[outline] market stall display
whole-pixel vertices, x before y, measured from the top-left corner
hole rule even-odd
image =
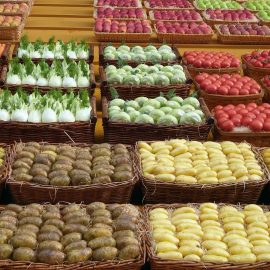
[[[86,267],[98,267],[102,269],[127,269],[131,266],[135,269],[140,269],[144,262],[144,240],[141,232],[142,224],[141,215],[138,209],[131,205],[106,205],[100,202],[95,202],[88,205],[70,204],[66,205],[34,204],[23,206],[11,204],[1,208],[1,221],[0,225],[3,242],[0,246],[1,250],[1,264],[5,265],[6,269],[23,268],[30,268],[34,267],[52,269],[67,269],[71,268],[82,269]]]
[[[11,163],[12,170],[10,179],[7,184],[10,189],[13,199],[18,203],[26,203],[48,201],[54,203],[63,201],[86,202],[92,202],[96,200],[111,203],[123,203],[129,201],[134,185],[137,181],[132,148],[126,146],[121,144],[111,145],[106,143],[93,145],[81,144],[74,144],[70,145],[60,144],[46,144],[33,142],[29,142],[24,144],[16,144],[12,150]]]
[[[244,203],[248,202],[252,202],[256,203],[263,188],[269,180],[269,173],[262,160],[258,151],[250,145],[246,143],[237,144],[233,142],[226,141],[221,143],[208,141],[209,142],[188,141],[184,139],[174,139],[166,141],[158,141],[148,142],[140,141],[136,146],[136,150],[140,160],[140,164],[139,175],[143,183],[143,192],[146,203],[151,203],[200,202],[211,201],[233,203],[240,202]]]
[[[183,205],[177,204],[168,205],[162,204],[145,207],[145,220],[147,223],[146,227],[150,234],[147,234],[147,251],[150,259],[151,269],[180,269],[190,268],[223,269],[245,269],[247,265],[251,269],[267,269],[269,266],[269,246],[270,240],[268,231],[269,213],[269,208],[252,204],[243,205],[229,205],[210,203],[204,203],[202,204]]]

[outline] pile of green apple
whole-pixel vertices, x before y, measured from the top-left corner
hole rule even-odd
[[[129,65],[125,65],[121,67],[117,68],[116,66],[112,65],[108,65],[105,69],[106,76],[106,80],[109,85],[129,85],[133,86],[148,85],[165,86],[186,83],[186,76],[182,66],[178,64],[172,65],[163,66],[159,64],[153,65],[140,64],[135,68]]]
[[[270,10],[270,1],[268,0],[249,0],[245,2],[244,7],[250,10],[257,11],[261,11]]]
[[[196,0],[195,2],[196,6],[200,9],[224,9],[231,10],[242,9],[242,6],[238,3],[236,1],[230,0],[226,1],[220,0]]]
[[[263,10],[259,12],[258,11],[257,17],[262,20],[265,21],[270,21],[270,10]]]

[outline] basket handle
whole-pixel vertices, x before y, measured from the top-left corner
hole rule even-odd
[[[108,101],[106,97],[102,97],[102,114],[103,122],[106,123],[107,123],[109,119],[108,112]]]

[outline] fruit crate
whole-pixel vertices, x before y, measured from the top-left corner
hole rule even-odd
[[[94,71],[94,67],[92,63],[90,66],[90,80],[89,78],[90,83],[89,87],[81,87],[69,88],[61,87],[59,88],[47,86],[27,85],[26,84],[18,85],[9,84],[6,82],[7,78],[8,69],[8,65],[4,66],[3,67],[0,74],[0,84],[4,85],[12,91],[16,91],[18,87],[20,87],[24,90],[28,91],[32,91],[35,89],[37,89],[41,91],[42,92],[44,92],[55,89],[65,91],[67,91],[71,89],[75,91],[86,89],[89,91],[89,95],[92,96],[93,96],[96,87]]]
[[[213,32],[210,34],[186,34],[166,33],[162,33],[157,30],[156,25],[157,24],[154,24],[154,28],[156,33],[157,33],[157,37],[159,41],[160,42],[164,42],[184,44],[193,44],[208,43],[211,41],[214,34]]]
[[[242,55],[241,57],[242,63],[242,68],[245,75],[250,77],[254,79],[258,82],[266,75],[270,74],[270,70],[269,68],[261,67],[255,67],[247,61],[246,60],[244,56],[246,55]]]
[[[215,28],[217,33],[217,37],[220,42],[226,44],[269,44],[270,42],[270,35],[228,35],[222,34],[219,28],[220,27],[220,23],[219,25],[215,25]]]
[[[99,62],[100,66],[113,65],[117,66],[118,64],[118,60],[109,60],[105,59],[104,54],[104,50],[106,47],[105,43],[103,43],[99,45]],[[182,58],[176,46],[172,45],[171,44],[172,52],[175,54],[176,58],[175,60],[171,61],[163,61],[159,62],[159,64],[164,65],[171,65],[180,63]],[[125,61],[126,64],[131,66],[134,67],[135,67],[142,63],[141,62],[137,62],[130,60],[132,61]],[[147,65],[152,65],[157,64],[149,61],[145,61],[147,62],[142,62]],[[148,45],[142,45],[144,47]]]
[[[132,99],[136,98],[140,96],[144,96],[150,98],[154,98],[159,95],[160,92],[166,93],[170,91],[174,90],[175,95],[185,98],[189,95],[191,88],[192,84],[192,80],[190,78],[188,71],[184,69],[186,76],[186,82],[181,84],[174,84],[166,86],[148,85],[135,86],[123,85],[110,85],[107,81],[105,72],[103,67],[101,65],[100,68],[101,91],[101,97],[106,97],[107,99],[111,99],[110,88],[114,88],[123,99]]]
[[[149,13],[149,17],[152,22],[155,23],[158,21],[176,22],[187,22],[187,20],[163,20],[155,19],[154,12],[156,10],[150,10]],[[188,22],[202,22],[203,20],[203,19],[199,13],[198,14],[200,15],[200,19],[196,20],[188,20]],[[177,11],[176,9],[175,11]]]
[[[206,121],[203,123],[195,125],[187,125],[189,124],[172,126],[159,125],[143,124],[127,123],[123,123],[110,121],[108,114],[108,101],[104,96],[102,99],[102,108],[104,135],[105,141],[112,143],[117,143],[121,142],[126,144],[135,145],[138,140],[164,140],[170,138],[189,138],[189,139],[202,141],[207,140],[210,130],[212,126],[213,122],[212,116],[209,111],[203,100],[204,99],[199,99],[201,106],[202,110],[206,117]]]
[[[195,86],[199,93],[199,96],[204,99],[205,102],[209,110],[211,111],[218,105],[224,106],[230,104],[236,105],[239,104],[247,104],[253,102],[257,104],[261,104],[262,103],[262,99],[264,95],[264,91],[262,88],[260,93],[259,94],[241,95],[226,95],[214,94],[210,94],[200,88],[199,84],[195,81]]]
[[[141,9],[143,12],[143,17],[141,18],[121,18],[121,17],[119,18],[115,17],[111,19],[115,19],[119,21],[123,20],[125,21],[130,20],[134,21],[135,20],[147,20],[147,15],[145,11],[143,10],[145,9],[139,8],[127,8],[124,10],[129,9]],[[93,18],[96,19],[98,18],[98,14],[97,13],[98,8],[95,8],[93,12]],[[124,8],[118,7],[109,7],[112,9],[122,9]]]
[[[89,44],[89,58],[84,60],[86,61],[86,63],[90,65],[91,64],[93,63],[94,55],[94,45]],[[36,58],[31,58],[31,60],[35,63],[37,63],[44,59],[47,63],[52,64],[52,62],[56,59],[52,59]],[[18,57],[18,51],[20,44],[18,43],[17,42],[14,46],[14,48],[12,54],[12,58]],[[94,83],[95,81],[95,79],[93,75],[91,79]],[[77,62],[81,60],[82,59],[72,59]],[[93,66],[89,66],[91,67],[91,75],[93,72]],[[21,59],[20,59],[21,61],[23,60]]]
[[[95,261],[90,259],[82,262],[68,263],[65,259],[63,263],[51,264],[38,262],[24,261],[16,261],[11,259],[1,260],[0,263],[0,268],[7,270],[23,270],[27,269],[32,270],[42,269],[53,270],[74,270],[72,269],[81,270],[89,269],[96,270],[140,270],[144,264],[146,259],[146,251],[144,233],[144,227],[142,213],[141,209],[136,209],[136,211],[140,211],[136,217],[136,221],[132,225],[134,224],[134,232],[139,243],[139,254],[138,258],[134,259],[125,259],[121,260],[117,259],[106,261]],[[61,204],[55,205],[60,211],[66,207],[72,204],[62,202]],[[119,204],[120,207],[126,206],[126,209],[130,210],[133,206],[126,204]],[[106,204],[106,209],[112,209],[116,206],[112,204]],[[46,206],[50,207],[51,205],[42,203],[44,204],[36,205],[36,207],[42,206]],[[4,206],[0,206],[0,212],[8,209]],[[87,207],[86,205],[80,203],[80,210]],[[94,228],[88,221],[87,228]],[[130,218],[129,213],[124,216]],[[41,225],[45,225],[43,220]],[[63,214],[60,214],[61,218],[63,217]],[[135,220],[133,216],[131,220]],[[62,234],[62,231],[57,230]],[[51,253],[49,249],[49,254]]]
[[[205,22],[212,27],[216,26],[214,25],[227,24],[231,24],[238,23],[245,24],[258,23],[259,21],[253,14],[253,19],[246,20],[242,20],[234,21],[230,20],[214,19],[210,19],[209,13],[208,15],[206,11],[203,11],[202,14],[203,17]]]
[[[26,19],[24,16],[19,16],[23,19],[22,20],[20,24],[21,25],[15,26],[4,26],[0,25],[0,30],[1,34],[0,36],[0,40],[7,40],[13,42],[20,41],[24,27],[25,27],[25,23]]]
[[[183,207],[190,207],[194,209],[197,214],[199,211],[200,204],[193,203],[195,204],[166,204],[144,205],[144,218],[145,230],[148,232],[146,236],[146,247],[147,253],[150,263],[151,269],[156,270],[177,270],[196,269],[200,270],[204,269],[211,270],[238,270],[243,269],[256,270],[258,269],[263,270],[267,270],[270,266],[270,262],[241,263],[232,263],[228,262],[226,263],[222,263],[198,262],[190,261],[182,259],[176,260],[162,259],[157,256],[153,244],[154,241],[152,237],[153,231],[149,218],[149,212],[157,208],[164,208],[170,213],[178,208]],[[244,209],[244,205],[234,204],[236,205],[230,205],[241,211]],[[270,207],[262,205],[263,212],[268,212]],[[217,204],[218,208],[225,206],[224,204]]]
[[[147,11],[150,12],[148,11],[159,10],[190,10],[194,9],[193,5],[188,1],[187,2],[189,5],[189,7],[184,7],[182,8],[173,6],[171,7],[151,7],[148,1],[146,0],[144,1],[144,5]]]
[[[9,190],[14,201],[19,204],[38,203],[46,202],[55,203],[70,201],[78,203],[90,203],[96,201],[107,203],[129,203],[134,187],[138,180],[138,177],[136,169],[136,160],[133,147],[127,146],[131,159],[131,163],[133,171],[133,177],[128,180],[120,182],[114,182],[103,184],[78,185],[76,186],[61,186],[45,185],[28,182],[16,181],[11,174],[12,174],[12,168],[6,185]],[[16,142],[11,148],[10,163],[12,165],[16,156],[16,149],[18,145]],[[68,145],[75,147],[89,147],[93,144],[79,143],[71,143]],[[42,143],[39,143],[45,145],[49,143]],[[54,145],[58,144],[52,143]]]
[[[270,103],[270,88],[267,86],[265,84],[262,79],[261,81],[260,79],[260,83],[262,87],[264,90],[264,96],[263,100],[266,102]]]
[[[138,144],[138,142],[135,147],[135,151],[138,157],[138,171],[145,203],[153,204],[162,202],[163,203],[200,203],[204,202],[235,203],[256,203],[259,199],[262,191],[268,182],[270,177],[269,172],[258,150],[252,146],[252,150],[255,154],[264,173],[263,179],[259,181],[248,181],[233,183],[205,184],[190,184],[170,182],[164,182],[148,178],[143,175],[140,158]],[[245,138],[239,136],[241,142]]]
[[[96,104],[96,98],[92,97],[90,101],[92,109],[90,121],[85,121],[69,123],[62,123],[58,122],[54,123],[32,123],[26,122],[4,121],[0,121],[0,141],[9,144],[20,141],[26,142],[33,141],[44,141],[54,143],[74,142],[89,143],[94,143],[94,137],[95,127],[97,119]]]

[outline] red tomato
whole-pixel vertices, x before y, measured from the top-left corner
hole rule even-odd
[[[248,114],[246,113],[250,112],[246,109],[242,109],[238,112],[244,116]]]
[[[251,118],[251,119],[255,119],[256,117],[256,115],[254,113],[250,112],[249,112],[244,116]]]
[[[255,103],[249,103],[247,106],[247,108],[257,108],[257,104]]]
[[[239,94],[242,95],[249,95],[249,91],[246,89],[242,88],[241,90],[240,88]]]
[[[220,86],[217,91],[218,94],[223,95],[228,95],[228,87],[224,86]]]
[[[238,117],[236,116],[238,115],[233,115],[235,116],[231,117],[231,121],[233,122],[234,126],[241,126],[241,122],[242,122],[240,118]]]
[[[267,118],[267,115],[264,113],[260,113],[262,114],[258,115],[258,117],[265,119]]]
[[[266,131],[270,131],[270,121],[265,121],[267,122],[264,122],[263,126],[263,130]]]
[[[221,105],[219,105],[214,108],[215,112],[217,110],[222,110],[223,108],[223,106]]]
[[[235,108],[239,108],[244,109],[246,108],[245,104],[239,104],[235,106],[237,107]]]
[[[228,105],[227,105],[223,108],[225,112],[226,111],[236,108],[235,107],[235,106],[231,104],[230,104]]]
[[[232,131],[234,127],[234,123],[230,120],[228,120],[226,121],[221,124],[221,128],[225,131]]]
[[[239,90],[237,88],[233,87],[234,88],[230,88],[228,91],[228,94],[231,95],[239,95]]]
[[[258,115],[262,112],[259,111],[259,109],[254,109],[252,112],[253,114]]]
[[[230,109],[232,110],[228,110],[227,113],[230,117],[230,118],[238,113],[236,111],[235,109]]]
[[[221,110],[220,110],[216,112],[215,115],[216,118],[220,118],[221,116],[225,116],[224,115],[229,117],[227,113],[228,112],[225,112]]]
[[[253,120],[250,124],[249,126],[252,131],[258,132],[262,130],[263,128],[263,123],[259,120],[255,119],[257,120]]]
[[[269,109],[270,108],[270,104],[268,103],[264,103],[259,106],[263,106],[265,108]]]
[[[242,121],[242,125],[248,127],[253,120],[253,118],[247,116],[243,118]]]

